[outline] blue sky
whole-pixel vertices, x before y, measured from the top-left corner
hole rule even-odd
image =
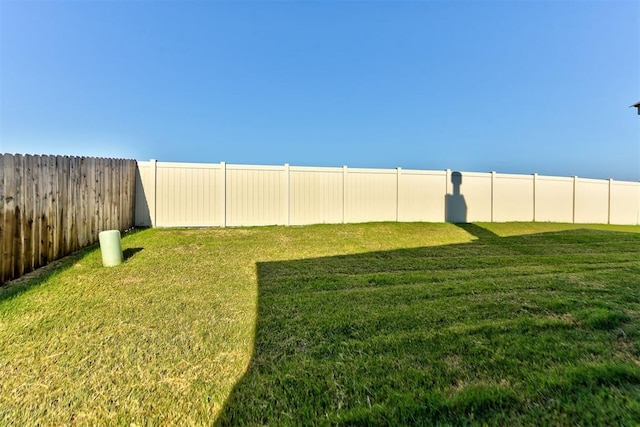
[[[628,106],[640,100],[640,1],[354,1],[346,2],[276,1],[26,1],[0,0],[0,151],[36,154],[92,155],[168,161],[368,167],[486,171],[640,180],[640,117]]]

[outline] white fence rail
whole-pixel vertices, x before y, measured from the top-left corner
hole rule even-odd
[[[640,224],[640,183],[608,180],[512,174],[392,169],[377,169],[282,166],[269,166],[159,162],[138,162],[136,225],[161,227],[295,225],[326,223],[350,223],[380,221],[421,222],[497,222],[520,221],[630,224]]]

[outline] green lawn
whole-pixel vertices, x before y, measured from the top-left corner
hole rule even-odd
[[[463,225],[378,223],[374,224],[224,229],[154,229],[133,233],[122,238],[128,259],[121,267],[101,268],[99,249],[90,248],[0,290],[0,425],[14,424],[263,425],[347,424],[351,425],[444,424],[554,425],[633,424],[640,420],[640,227],[516,223]]]

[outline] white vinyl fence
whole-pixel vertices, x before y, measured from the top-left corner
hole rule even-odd
[[[640,183],[608,180],[512,174],[392,169],[378,169],[282,166],[270,166],[160,162],[153,160],[139,163],[136,192],[136,226],[168,227],[294,225],[325,223],[350,223],[380,221],[421,222],[497,222],[520,221],[628,224],[640,224]]]

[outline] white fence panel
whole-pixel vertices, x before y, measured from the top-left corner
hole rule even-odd
[[[443,195],[446,194],[447,180],[447,175],[445,171],[429,171],[407,170],[399,169],[398,202],[398,221],[407,222],[445,222],[445,201]]]
[[[544,222],[565,222],[569,223],[573,222],[573,197],[574,179],[562,177],[538,176],[536,181],[535,194],[535,221]]]
[[[266,225],[283,225],[287,223],[286,205],[288,198],[286,190],[285,169],[281,166],[261,166],[227,165],[226,188],[226,225],[235,226]]]
[[[215,192],[218,187],[217,182],[220,178],[220,164],[190,164],[157,162],[156,177],[156,202],[155,225],[161,227],[216,226],[221,225],[220,210],[218,203],[219,198]]]
[[[420,221],[480,222],[532,221],[628,224],[640,224],[640,183],[618,181],[531,175],[390,169],[335,168],[239,165],[159,162],[138,162],[136,186],[135,225],[140,226],[169,227],[214,226],[296,225],[320,223],[349,223],[379,221]]]
[[[344,188],[343,181],[343,168],[316,168],[290,167],[290,224],[295,225],[326,223],[339,223],[343,222],[344,197],[343,192]]]
[[[345,221],[350,223],[384,221],[397,221],[397,171],[384,169],[353,169],[349,168],[346,174]]]
[[[574,223],[609,223],[609,181],[580,178],[576,179],[575,194],[575,210]]]
[[[640,224],[640,183],[613,181],[611,185],[610,218],[612,224]]]
[[[534,177],[529,175],[501,174],[494,174],[493,191],[493,221],[497,222],[520,221],[533,221],[534,189]]]
[[[491,222],[491,204],[492,182],[491,173],[453,172],[449,174],[449,183],[445,197],[445,208],[447,221],[454,222]]]

